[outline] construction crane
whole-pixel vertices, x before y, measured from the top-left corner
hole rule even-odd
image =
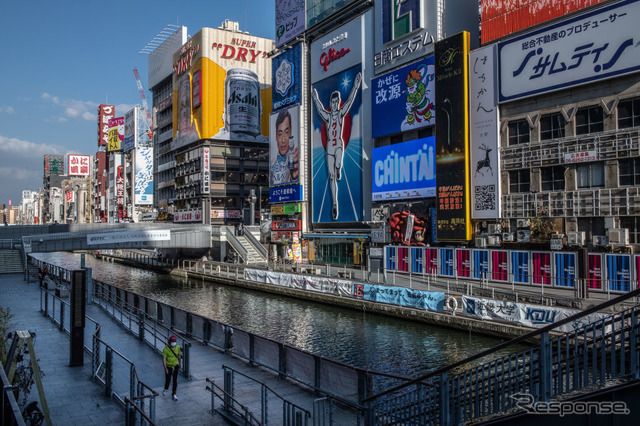
[[[153,136],[151,128],[152,118],[146,99],[141,81],[139,75],[137,68],[132,68],[136,79],[137,86],[142,100],[143,107],[146,112],[146,116],[143,116],[143,120],[146,126],[145,130],[149,138],[149,142],[153,140]]]

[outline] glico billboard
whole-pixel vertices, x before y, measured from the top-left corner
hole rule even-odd
[[[173,136],[172,149],[176,149],[200,139],[208,138],[239,141],[249,141],[268,142],[269,128],[269,117],[271,110],[271,61],[266,54],[275,48],[272,40],[220,29],[203,28],[190,39],[174,54],[173,77]]]

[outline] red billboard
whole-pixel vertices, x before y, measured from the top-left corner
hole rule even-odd
[[[98,108],[98,120],[97,124],[98,128],[98,146],[107,146],[108,142],[109,120],[115,117],[115,106],[102,104]]]
[[[483,44],[488,42],[534,26],[569,14],[605,1],[606,0],[486,0],[481,2],[481,35]]]

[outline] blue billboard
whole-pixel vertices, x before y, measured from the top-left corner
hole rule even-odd
[[[435,153],[435,137],[429,137],[373,149],[372,156],[372,201],[382,201],[395,199],[436,197]]]
[[[420,61],[383,75],[372,80],[372,134],[374,138],[416,129],[435,124],[435,104],[434,57],[430,56]]]
[[[301,75],[301,44],[298,44],[291,49],[287,50],[276,57],[272,59],[272,77],[273,81],[272,92],[272,111],[275,112],[281,109],[301,102],[301,87],[302,82]]]
[[[302,196],[303,194],[301,185],[294,185],[290,186],[286,186],[270,188],[270,203],[282,203],[289,202],[302,201]]]

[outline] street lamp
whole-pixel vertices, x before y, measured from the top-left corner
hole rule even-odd
[[[256,200],[255,189],[251,189],[250,192],[250,225],[254,227],[255,221],[255,204]]]

